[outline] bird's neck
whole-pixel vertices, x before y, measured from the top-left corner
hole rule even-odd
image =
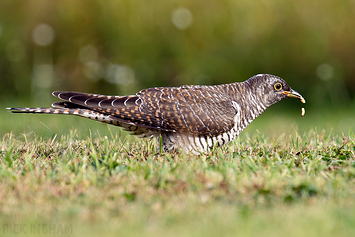
[[[266,110],[269,106],[262,96],[262,93],[257,91],[257,89],[248,81],[238,83],[234,83],[225,85],[225,89],[228,94],[235,100],[241,108],[241,112],[246,121],[244,121],[248,124]]]

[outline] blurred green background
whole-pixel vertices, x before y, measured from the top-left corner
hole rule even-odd
[[[131,94],[148,87],[161,86],[179,86],[183,84],[217,84],[243,81],[258,73],[270,73],[281,77],[306,98],[306,117],[301,120],[300,114],[301,103],[295,100],[280,103],[272,107],[265,117],[271,120],[284,121],[284,125],[277,124],[278,129],[286,129],[291,123],[295,127],[316,127],[334,129],[338,132],[348,131],[350,126],[355,126],[355,101],[355,0],[299,0],[295,1],[273,0],[160,0],[145,1],[141,0],[66,0],[56,1],[34,0],[0,0],[0,101],[1,108],[19,106],[47,106],[54,101],[50,93],[55,90],[71,90],[107,94]],[[1,119],[0,132],[28,130],[32,119],[48,119],[37,115],[13,115],[1,109]],[[67,126],[79,120],[68,118]],[[63,125],[58,125],[59,132]]]

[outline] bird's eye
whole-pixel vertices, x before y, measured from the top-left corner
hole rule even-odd
[[[282,84],[280,83],[276,83],[275,85],[274,83],[274,88],[276,91],[280,91],[282,88]]]

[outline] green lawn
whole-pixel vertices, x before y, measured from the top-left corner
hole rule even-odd
[[[2,139],[0,147],[0,236],[56,235],[91,236],[100,234],[116,236],[304,236],[355,236],[355,137],[348,125],[346,131],[340,129],[347,125],[340,122],[353,116],[341,114],[330,116],[309,113],[302,119],[299,110],[290,115],[271,110],[256,120],[233,142],[206,155],[194,155],[158,153],[155,141],[128,136],[117,128],[84,119],[67,116],[25,115],[1,113]]]

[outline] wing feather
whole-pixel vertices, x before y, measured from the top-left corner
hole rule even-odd
[[[224,92],[221,86],[181,86],[183,87],[171,88],[164,87],[160,88],[152,88],[143,90],[136,94],[143,100],[143,112],[150,114],[151,113],[159,111],[157,115],[161,117],[163,122],[162,127],[167,127],[174,130],[184,132],[201,135],[210,135],[214,136],[230,130],[234,125],[234,117],[237,112],[232,103],[232,99],[228,94]]]
[[[234,125],[234,117],[237,112],[233,106],[231,97],[226,93],[221,86],[183,86],[179,87],[170,87],[151,88],[143,90],[132,96],[108,96],[75,92],[53,92],[53,95],[65,101],[54,103],[52,106],[62,108],[83,108],[92,110],[115,118],[119,121],[125,123],[157,130],[171,131],[175,131],[200,135],[210,135],[215,136],[231,129]]]

